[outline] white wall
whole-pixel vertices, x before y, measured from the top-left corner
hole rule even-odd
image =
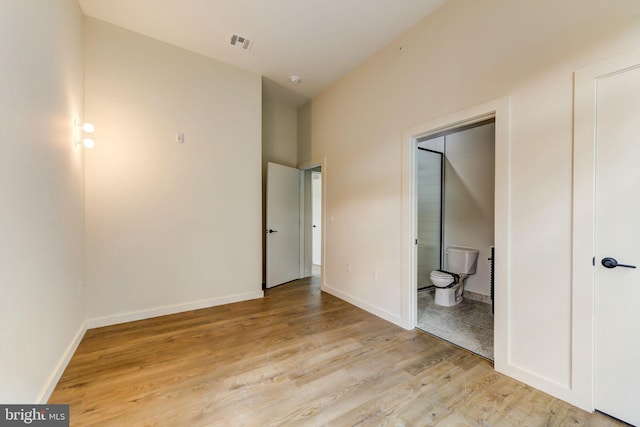
[[[572,354],[571,257],[572,133],[573,71],[586,65],[640,46],[640,3],[635,0],[577,0],[528,2],[523,0],[452,0],[314,99],[310,111],[311,159],[326,156],[325,180],[327,224],[324,289],[399,324],[402,311],[401,216],[402,130],[509,94],[511,105],[511,148],[509,170],[509,232],[508,335],[504,357],[511,375],[586,408],[589,403],[575,396],[591,391],[573,389],[572,366],[578,354]],[[346,271],[345,263],[352,263],[352,273]]]
[[[0,190],[2,205],[0,212],[0,282],[2,293],[0,319],[0,403],[38,403],[46,400],[74,345],[83,332],[84,300],[82,293],[84,228],[83,151],[73,147],[73,119],[83,117],[82,98],[82,17],[77,1],[73,0],[0,1],[0,80],[2,84],[0,103]]]
[[[494,179],[495,163],[494,140],[494,124],[488,124],[451,134],[446,136],[444,230],[444,248],[451,246],[462,246],[471,247],[479,250],[476,273],[469,276],[465,282],[464,290],[490,297],[490,272],[488,260],[490,256],[490,246],[494,245]]]
[[[297,149],[298,165],[307,163],[312,160],[311,155],[311,131],[312,109],[312,102],[308,102],[298,108],[297,113]]]
[[[262,230],[266,230],[266,195],[267,163],[271,162],[292,167],[297,167],[297,108],[288,95],[287,89],[263,78],[262,119]],[[263,279],[266,283],[266,234],[262,232],[262,253]]]
[[[296,167],[297,163],[297,108],[293,105],[287,103],[265,93],[262,102],[262,152],[263,168],[266,172],[266,166],[268,162],[272,162],[281,164],[292,167]]]
[[[86,115],[96,126],[96,148],[87,154],[86,198],[87,226],[87,310],[93,326],[257,297],[261,296],[261,77],[253,74],[87,17],[85,21]],[[185,145],[175,143],[176,132],[184,132]]]

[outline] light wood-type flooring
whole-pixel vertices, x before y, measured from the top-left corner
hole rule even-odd
[[[337,426],[566,426],[571,425],[604,426],[621,424],[602,414],[590,414],[496,372],[489,361],[419,330],[406,331],[319,290],[317,279],[304,279],[266,291],[266,298],[90,330],[86,334],[48,402],[70,404],[71,426],[270,426],[289,425],[312,426],[328,425]]]

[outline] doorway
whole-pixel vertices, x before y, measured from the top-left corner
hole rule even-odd
[[[300,266],[300,277],[319,277],[322,275],[323,253],[323,238],[324,234],[323,209],[324,194],[323,183],[324,177],[321,164],[315,163],[301,169],[301,202],[302,200],[300,225],[301,229],[300,256],[301,261]]]
[[[417,211],[417,327],[430,333],[493,361],[493,306],[492,253],[494,245],[495,131],[494,118],[418,138],[415,155],[416,159]],[[458,247],[472,249],[476,255],[475,265],[469,273],[456,270],[448,261],[448,253],[459,253],[452,249]],[[453,273],[449,289],[438,289],[430,279],[432,272],[437,275]],[[452,293],[457,296],[451,305],[443,305],[443,293]]]
[[[312,231],[311,235],[312,239],[312,276],[319,276],[322,262],[321,250],[322,244],[321,235],[322,237],[322,218],[321,214],[322,208],[322,187],[321,170],[313,170],[311,173],[311,193],[312,227]]]
[[[509,96],[505,96],[416,125],[404,130],[402,140],[402,178],[401,231],[402,235],[401,256],[402,303],[401,320],[403,326],[408,329],[417,327],[417,294],[416,290],[417,272],[417,210],[416,149],[419,139],[453,129],[495,118],[495,175],[494,236],[496,260],[494,264],[494,368],[498,371],[513,376],[517,369],[509,360],[509,267],[510,263],[509,234],[510,214],[509,210],[511,137],[510,128],[511,117]]]
[[[266,216],[265,288],[269,288],[301,278],[315,276],[319,278],[322,274],[323,207],[322,165],[315,165],[300,169],[269,162],[267,166]]]
[[[266,216],[266,274],[265,287],[269,288],[298,279],[299,275],[300,255],[299,251],[300,239],[300,171],[295,168],[275,163],[267,162]]]

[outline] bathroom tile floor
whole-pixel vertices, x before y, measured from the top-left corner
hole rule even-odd
[[[434,304],[434,289],[418,290],[418,320],[417,327],[429,333],[473,352],[490,360],[494,360],[493,347],[493,317],[490,304],[464,298],[460,304],[452,307],[443,307]]]

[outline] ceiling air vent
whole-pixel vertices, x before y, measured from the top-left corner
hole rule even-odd
[[[230,42],[232,46],[235,46],[241,48],[242,50],[249,51],[254,41],[250,39],[236,34],[232,34]]]

